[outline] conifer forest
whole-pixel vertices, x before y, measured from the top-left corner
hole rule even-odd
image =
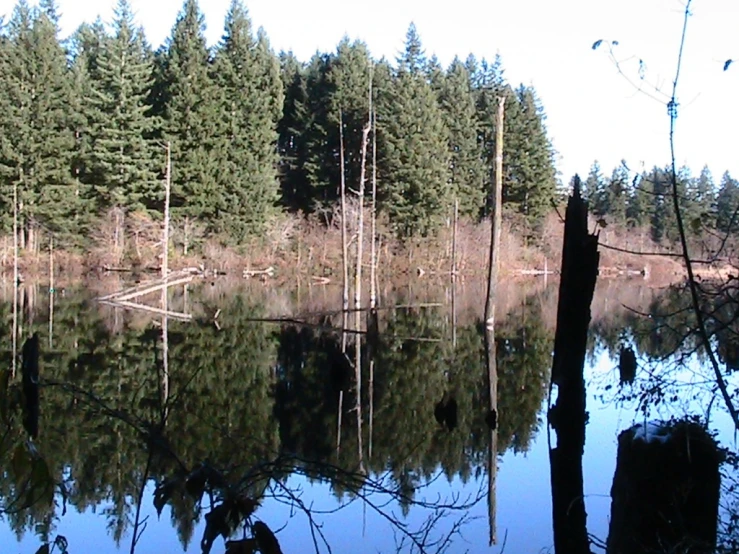
[[[148,43],[126,0],[119,0],[113,22],[85,24],[69,37],[60,37],[58,12],[54,0],[42,0],[37,8],[21,0],[0,30],[0,174],[0,227],[7,238],[12,232],[15,203],[21,250],[35,252],[51,236],[59,248],[85,253],[99,239],[102,222],[111,227],[116,238],[162,222],[168,145],[171,153],[172,248],[185,253],[205,237],[216,237],[225,245],[237,246],[266,232],[284,217],[311,217],[329,227],[339,215],[339,192],[343,174],[350,200],[360,194],[363,133],[368,126],[367,176],[376,184],[378,218],[396,240],[432,235],[449,222],[457,202],[460,216],[475,224],[490,214],[497,98],[505,97],[503,202],[506,217],[514,218],[525,241],[536,243],[545,216],[560,204],[570,176],[557,175],[554,149],[546,128],[544,108],[534,87],[507,83],[501,59],[455,58],[447,68],[425,52],[415,26],[409,25],[404,48],[396,60],[373,59],[365,43],[344,37],[333,52],[318,52],[308,61],[299,60],[290,52],[274,52],[264,31],[254,29],[242,1],[233,0],[224,23],[222,41],[209,48],[204,37],[205,22],[196,0],[186,0],[166,42],[156,50]],[[675,240],[665,169],[616,168],[606,176],[595,162],[584,186],[593,213],[603,223],[645,229],[656,243]],[[695,178],[686,167],[680,180],[689,221],[697,235],[707,229],[728,230],[739,194],[737,183],[727,172],[716,185],[707,167]],[[362,190],[369,204],[372,186]]]
[[[536,228],[557,192],[553,149],[546,132],[544,111],[534,88],[507,84],[500,60],[455,59],[446,69],[433,57],[427,57],[413,24],[408,29],[404,50],[397,60],[373,59],[365,43],[344,38],[331,53],[317,53],[305,63],[289,52],[274,53],[264,31],[254,31],[245,6],[235,0],[228,11],[221,42],[209,49],[203,35],[205,21],[195,0],[186,0],[168,40],[156,51],[149,45],[126,0],[119,1],[112,23],[83,24],[70,38],[60,39],[55,1],[43,0],[37,9],[21,0],[2,27],[0,50],[1,113],[2,231],[12,231],[13,193],[17,194],[22,248],[38,249],[39,234],[53,234],[60,247],[87,249],[102,218],[124,230],[127,218],[161,219],[164,199],[165,146],[171,144],[172,222],[185,236],[190,227],[234,245],[261,233],[283,214],[313,215],[329,225],[337,212],[341,176],[339,135],[343,132],[346,184],[355,199],[360,176],[362,132],[370,117],[370,101],[376,122],[376,153],[368,152],[368,172],[376,175],[378,211],[398,238],[431,234],[448,220],[455,197],[462,215],[476,221],[485,215],[492,170],[495,96],[507,96],[505,202]]]

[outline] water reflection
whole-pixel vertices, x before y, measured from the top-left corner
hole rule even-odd
[[[189,290],[188,303],[196,305],[193,323],[101,307],[82,291],[67,290],[51,312],[28,286],[19,305],[19,342],[37,332],[41,347],[42,385],[38,440],[28,441],[19,422],[18,382],[9,375],[9,387],[3,399],[7,430],[0,446],[0,458],[5,468],[39,460],[44,470],[5,471],[0,478],[0,506],[17,537],[33,532],[42,543],[54,542],[56,524],[68,511],[102,510],[110,536],[117,545],[127,536],[135,547],[146,552],[147,537],[138,499],[168,510],[183,549],[197,542],[208,552],[218,537],[236,533],[245,519],[258,516],[264,504],[282,501],[311,512],[284,483],[294,474],[329,483],[337,499],[361,498],[402,530],[400,541],[408,548],[441,547],[457,533],[468,509],[485,495],[483,483],[462,499],[451,492],[431,502],[422,491],[441,476],[477,482],[486,467],[489,430],[486,419],[489,410],[482,330],[473,318],[450,317],[443,305],[383,311],[352,335],[360,341],[361,393],[357,399],[354,363],[342,348],[342,329],[335,314],[304,318],[304,325],[275,321],[268,305],[241,293],[220,304]],[[500,322],[496,340],[499,366],[498,451],[526,451],[541,422],[537,416],[546,389],[551,333],[544,325],[539,301],[527,298]],[[452,398],[457,407],[454,429],[437,424],[433,406],[442,398]],[[412,506],[427,508],[430,516],[414,530],[403,523]],[[15,310],[12,302],[0,305],[0,317],[9,323]],[[184,298],[163,296],[164,311]],[[195,537],[196,524],[205,519],[204,537]],[[456,512],[454,522],[441,524],[442,516]],[[157,484],[153,499],[147,492],[147,482]],[[12,352],[4,351],[5,362],[16,359]],[[32,498],[40,486],[44,497]],[[398,516],[388,501],[401,508]],[[320,524],[308,522],[320,534]]]
[[[352,517],[367,518],[373,534],[385,547],[436,552],[461,540],[460,527],[489,508],[491,543],[495,534],[494,489],[487,484],[503,454],[527,454],[544,428],[542,419],[551,365],[556,290],[502,292],[494,339],[497,381],[495,451],[491,458],[490,382],[485,357],[484,331],[476,317],[475,291],[456,302],[458,309],[451,314],[445,290],[408,291],[383,303],[416,306],[396,310],[382,309],[344,337],[341,314],[330,313],[335,298],[303,291],[301,299],[268,290],[228,293],[208,285],[173,291],[162,299],[165,310],[193,313],[192,322],[100,306],[83,290],[67,290],[53,305],[35,289],[24,285],[17,307],[17,351],[28,337],[38,332],[41,356],[41,404],[38,439],[30,443],[22,425],[20,374],[13,377],[0,405],[5,430],[0,447],[0,507],[16,537],[35,536],[31,552],[41,543],[52,543],[71,513],[102,514],[111,544],[141,552],[156,551],[155,512],[170,522],[184,551],[224,551],[223,535],[252,542],[231,544],[232,551],[258,547],[256,533],[267,536],[264,527],[243,529],[243,520],[262,521],[278,540],[301,533],[324,551],[331,545],[347,519],[334,511],[341,506],[363,506]],[[616,362],[623,345],[632,345],[641,365],[696,346],[680,317],[685,299],[681,292],[602,288],[596,295],[587,357],[593,361],[605,352]],[[4,335],[3,368],[12,368],[14,306],[11,295],[0,306]],[[434,412],[439,402],[457,404],[454,425],[440,424]],[[321,482],[331,489],[334,499],[306,498],[305,488]],[[647,382],[642,374],[621,396],[643,395]],[[732,336],[727,325],[715,329],[724,334],[724,356],[730,356]],[[354,343],[359,340],[361,387],[356,387]],[[83,525],[100,525],[95,516]],[[70,552],[86,548],[72,544]],[[615,309],[623,303],[634,309]]]

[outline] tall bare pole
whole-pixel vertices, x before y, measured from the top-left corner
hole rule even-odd
[[[357,263],[355,273],[355,309],[361,309],[361,284],[362,270],[364,222],[363,213],[365,185],[366,156],[368,137],[371,127],[371,119],[368,118],[368,122],[364,127],[362,133],[361,162],[360,176],[359,197],[358,229],[357,236]]]
[[[493,210],[491,226],[491,237],[488,274],[488,284],[485,311],[486,326],[494,327],[494,317],[497,283],[500,253],[500,246],[502,219],[503,135],[505,97],[501,95],[498,99],[498,107],[496,121],[494,190],[493,199]]]
[[[376,246],[376,205],[377,183],[377,174],[376,169],[377,165],[376,130],[376,112],[373,107],[371,112],[372,124],[372,188],[371,211],[371,251],[370,282],[370,308],[375,308],[377,303],[376,276],[377,263]]]
[[[14,272],[14,281],[17,289],[18,277],[18,185],[17,181],[14,181],[13,188],[13,234],[14,256],[14,262],[13,266]],[[22,180],[23,171],[21,168],[20,173],[20,177]]]
[[[168,255],[169,237],[170,215],[170,200],[171,178],[171,142],[168,141],[165,146],[166,150],[165,190],[164,221],[162,262],[161,267],[162,278],[166,280],[168,273]]]
[[[18,263],[18,182],[14,180],[13,187],[13,241],[14,249],[13,272],[13,328],[12,347],[13,351],[12,368],[12,377],[15,377],[17,365],[17,348],[18,326],[18,286],[19,282]],[[20,174],[22,180],[23,171],[21,167]]]
[[[453,219],[452,236],[451,269],[451,276],[453,282],[456,279],[457,271],[456,257],[458,224],[459,201],[455,194],[454,204]]]
[[[347,220],[346,199],[345,155],[343,128],[343,112],[340,110],[339,117],[340,151],[340,186],[341,208],[341,227],[343,283],[342,309],[343,315],[342,352],[346,352],[347,335],[346,330],[348,326],[349,292],[348,257],[348,252],[347,231],[346,224]]]
[[[50,349],[53,349],[53,330],[54,308],[54,295],[55,291],[54,284],[54,253],[53,236],[51,236],[49,244],[49,336],[48,340]]]

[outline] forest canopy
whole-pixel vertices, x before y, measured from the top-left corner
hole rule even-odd
[[[227,14],[220,43],[209,48],[204,37],[204,19],[196,0],[186,0],[166,42],[156,51],[149,45],[126,0],[119,0],[112,23],[85,24],[63,41],[59,35],[59,16],[54,0],[42,0],[37,7],[20,0],[0,31],[0,159],[2,232],[11,233],[14,188],[18,196],[20,239],[25,250],[37,250],[41,235],[53,235],[58,245],[85,251],[100,221],[109,221],[120,231],[133,216],[153,222],[161,218],[164,200],[165,146],[171,144],[172,224],[185,232],[195,229],[234,245],[265,232],[280,214],[314,215],[328,225],[337,213],[340,178],[340,121],[344,137],[346,182],[353,199],[358,193],[362,131],[370,116],[370,91],[376,117],[376,170],[379,213],[399,238],[433,235],[449,218],[456,199],[462,216],[477,222],[488,213],[493,164],[494,116],[498,96],[506,96],[504,200],[509,211],[520,214],[533,235],[558,192],[553,148],[546,131],[544,110],[533,87],[508,84],[500,60],[456,59],[445,69],[434,56],[428,57],[413,23],[409,26],[404,49],[396,60],[373,59],[366,44],[344,37],[333,52],[318,52],[308,61],[300,61],[290,52],[275,53],[264,30],[254,30],[245,5],[234,0]]]

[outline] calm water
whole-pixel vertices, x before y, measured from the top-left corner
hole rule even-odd
[[[207,283],[171,289],[165,301],[158,292],[140,302],[188,316],[189,320],[98,304],[94,299],[106,284],[54,291],[21,288],[16,318],[20,348],[26,337],[38,332],[41,352],[41,392],[39,433],[30,454],[19,408],[20,368],[7,393],[7,430],[0,443],[1,552],[33,553],[60,534],[68,540],[69,552],[130,552],[136,531],[135,552],[201,552],[212,541],[212,553],[226,550],[217,524],[227,525],[224,506],[265,523],[277,536],[283,552],[415,552],[540,552],[552,547],[551,508],[546,411],[556,308],[556,287],[505,285],[497,316],[498,414],[495,484],[489,487],[491,432],[484,419],[489,405],[480,317],[482,288],[401,287],[382,296],[375,332],[365,313],[349,316],[347,325],[362,332],[342,334],[339,291],[331,289],[274,290],[255,283],[238,289]],[[644,418],[706,412],[711,387],[702,387],[700,361],[672,355],[681,344],[680,324],[659,326],[660,316],[685,295],[638,285],[610,283],[596,290],[587,365],[589,419],[584,464],[588,532],[604,541],[607,536],[611,483],[616,463],[617,433]],[[650,374],[657,362],[694,387],[669,392],[670,402],[653,398]],[[640,360],[639,378],[632,387],[618,387],[618,351],[623,344],[633,344]],[[12,368],[13,292],[5,288],[1,306],[3,367]],[[434,405],[451,397],[458,403],[458,418],[452,430],[436,421]],[[715,405],[709,422],[726,446],[734,447],[724,413]],[[361,401],[356,403],[356,337],[360,337]],[[243,537],[243,530],[234,524],[234,540]]]

